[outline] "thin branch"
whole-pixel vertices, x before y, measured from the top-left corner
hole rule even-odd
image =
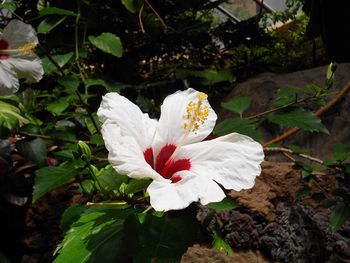
[[[305,159],[322,164],[324,164],[324,163],[321,159],[314,157],[310,156],[310,155],[293,152],[291,149],[280,147],[264,147],[264,152],[270,153],[277,152],[285,153],[290,154],[297,155]],[[295,161],[295,159],[293,158],[288,156],[291,160]]]
[[[350,90],[350,81],[348,81],[337,94],[334,98],[330,100],[327,104],[318,109],[315,113],[316,116],[320,116],[332,107],[344,97]],[[264,146],[271,144],[273,144],[281,141],[293,135],[298,132],[301,128],[294,128],[289,130],[281,135],[265,143],[264,142]]]
[[[145,31],[142,19],[142,15],[144,7],[144,4],[142,4],[141,8],[140,8],[138,17],[140,26],[141,28],[142,33],[143,33],[147,32]]]
[[[166,27],[167,29],[167,25],[166,24],[159,14],[148,1],[149,0],[144,0],[144,1],[150,8],[158,18],[165,29]]]
[[[73,144],[80,142],[77,140],[67,139],[54,137],[46,135],[32,133],[21,131],[17,133],[25,136],[40,138],[48,140],[63,141],[61,142],[75,143]],[[85,142],[87,144],[91,144],[91,142],[89,141],[82,141]]]

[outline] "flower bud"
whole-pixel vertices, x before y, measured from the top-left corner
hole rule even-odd
[[[81,141],[78,142],[78,146],[80,153],[81,153],[83,158],[87,160],[85,161],[90,161],[92,156],[91,151],[89,147],[85,142]]]

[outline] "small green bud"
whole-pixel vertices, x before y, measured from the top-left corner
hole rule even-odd
[[[79,141],[78,144],[79,151],[81,152],[83,158],[84,158],[88,161],[90,161],[92,156],[91,151],[89,147],[85,142],[81,141]]]

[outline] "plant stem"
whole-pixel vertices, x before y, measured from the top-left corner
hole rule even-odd
[[[73,143],[75,143],[73,144],[80,142],[77,140],[65,139],[61,138],[53,137],[46,135],[32,133],[21,131],[17,133],[25,136],[40,138],[50,140],[55,140],[64,142]],[[88,144],[91,144],[91,142],[89,141],[82,141]]]

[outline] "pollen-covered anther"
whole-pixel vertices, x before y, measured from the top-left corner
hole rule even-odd
[[[27,43],[17,48],[18,52],[22,54],[23,55],[29,55],[33,54],[36,46],[36,43],[32,42],[31,43]]]
[[[203,105],[203,100],[204,100],[208,97],[207,94],[206,94],[202,92],[198,92],[197,95],[198,101],[194,102],[192,100],[188,102],[188,104],[186,108],[186,113],[184,114],[184,118],[189,120],[184,123],[184,130],[187,132],[195,132],[199,129],[200,125],[202,125],[207,121],[209,113],[209,106],[207,105]]]

